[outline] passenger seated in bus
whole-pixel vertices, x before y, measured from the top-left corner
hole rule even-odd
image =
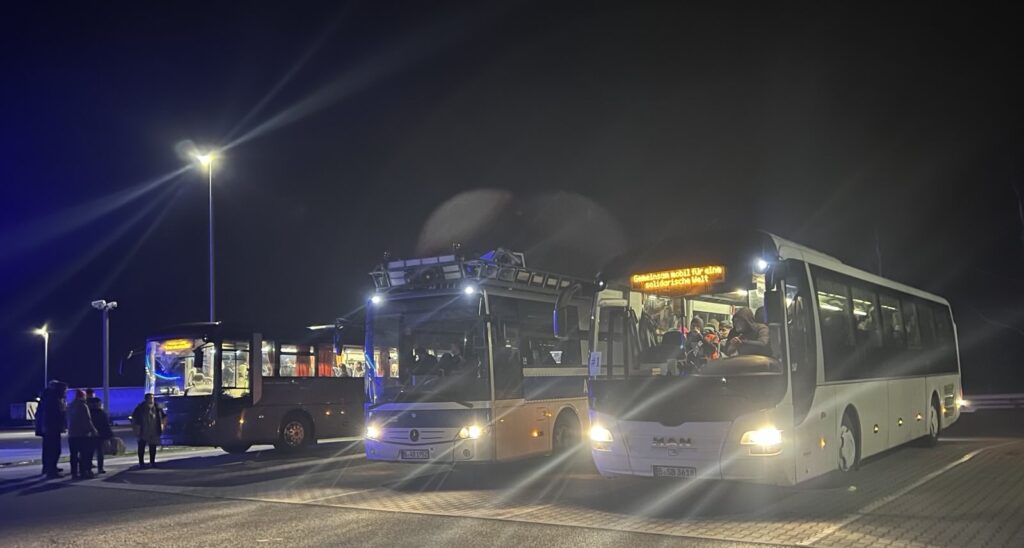
[[[748,308],[740,308],[734,314],[732,320],[733,327],[729,335],[725,350],[725,356],[750,355],[757,355],[770,356],[770,333],[767,325],[755,321],[753,312]]]
[[[694,315],[690,323],[689,330],[686,335],[685,349],[688,353],[693,351],[700,344],[703,339],[703,335],[704,323],[702,317]]]
[[[461,346],[456,342],[452,342],[449,347],[449,351],[444,354],[440,359],[437,366],[444,375],[451,375],[461,368],[465,361],[461,350]]]
[[[719,327],[718,332],[720,341],[728,341],[730,332],[732,328],[732,323],[728,320],[724,320],[719,323]]]
[[[419,376],[428,375],[438,375],[438,362],[437,358],[429,353],[425,347],[419,346],[413,349],[413,375]]]
[[[644,364],[657,364],[662,367],[668,361],[683,359],[685,352],[684,348],[685,344],[683,333],[678,330],[671,330],[665,332],[658,344],[647,349],[642,352],[639,357],[639,363]]]

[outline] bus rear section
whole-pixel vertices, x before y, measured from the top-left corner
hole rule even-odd
[[[154,394],[158,403],[167,413],[167,424],[161,436],[162,445],[217,446],[229,452],[244,452],[253,444],[271,444],[284,449],[297,449],[311,445],[318,439],[358,435],[363,429],[363,366],[359,363],[346,363],[362,357],[362,347],[346,345],[338,336],[330,343],[315,333],[299,333],[286,342],[264,339],[261,334],[230,329],[218,323],[200,323],[171,328],[147,341],[146,364],[146,391]]]

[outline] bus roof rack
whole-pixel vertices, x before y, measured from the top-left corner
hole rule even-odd
[[[536,290],[557,292],[575,283],[585,281],[576,277],[527,268],[524,253],[497,248],[477,256],[468,258],[450,254],[428,257],[389,261],[380,265],[370,273],[377,291],[402,291],[432,289],[456,289],[467,282],[485,285],[526,288]]]

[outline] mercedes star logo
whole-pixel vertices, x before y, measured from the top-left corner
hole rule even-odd
[[[418,441],[420,437],[420,432],[416,429],[412,429],[409,434],[409,439],[414,442]]]

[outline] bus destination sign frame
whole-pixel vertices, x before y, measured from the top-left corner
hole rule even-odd
[[[703,293],[716,284],[726,281],[726,267],[722,265],[704,265],[698,266],[635,274],[630,276],[631,290],[652,293],[682,295]]]

